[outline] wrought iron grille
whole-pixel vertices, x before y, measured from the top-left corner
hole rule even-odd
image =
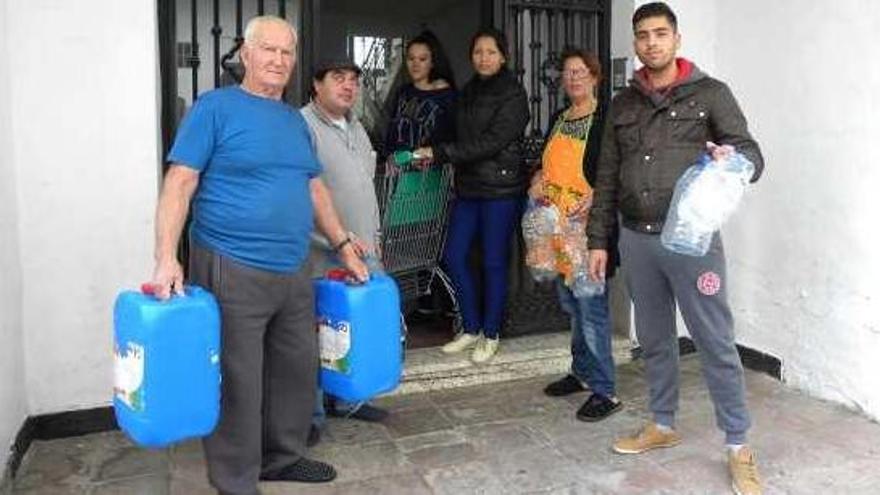
[[[254,15],[273,14],[287,19],[296,26],[300,26],[299,13],[307,0],[201,0],[159,0],[160,39],[163,103],[163,144],[166,152],[182,115],[204,91],[239,82],[243,76],[243,71],[237,58],[237,54],[243,42],[245,22]]]
[[[610,6],[608,0],[503,0],[503,27],[511,44],[512,68],[526,89],[530,102],[531,120],[526,131],[526,147],[529,158],[538,158],[543,145],[543,135],[551,115],[565,105],[564,94],[560,87],[561,73],[560,55],[565,47],[572,46],[592,51],[598,55],[606,73],[610,70]],[[605,98],[609,94],[607,82],[599,87],[599,98]]]

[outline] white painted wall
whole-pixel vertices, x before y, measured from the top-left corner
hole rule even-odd
[[[879,66],[864,52],[876,44],[876,27],[880,22],[880,5],[864,0],[840,0],[830,5],[815,2],[747,0],[735,3],[718,2],[718,21],[718,29],[718,75],[730,80],[763,145],[767,167],[766,174],[729,230],[728,245],[737,256],[731,266],[736,276],[734,298],[742,343],[782,357],[786,381],[814,394],[860,408],[880,419],[880,361],[875,354],[880,347],[880,258],[877,254],[876,212],[880,171],[871,148],[880,132]]]
[[[634,11],[634,4],[633,0],[615,0],[611,2],[611,19],[612,24],[611,29],[611,58],[629,57],[631,60],[634,56],[632,45],[633,39],[631,25],[631,17]]]
[[[683,53],[730,85],[749,120],[752,131],[763,147],[766,163],[765,176],[749,193],[743,206],[725,230],[732,298],[739,343],[781,358],[784,378],[787,382],[810,393],[861,409],[874,418],[880,418],[880,360],[875,355],[880,346],[880,258],[876,254],[878,240],[876,214],[880,169],[872,146],[880,132],[880,97],[880,67],[869,57],[870,50],[876,43],[876,27],[880,22],[880,6],[865,0],[841,0],[830,5],[816,2],[743,0],[736,2],[697,0],[669,1],[678,14],[683,38]]]
[[[156,1],[122,2],[115,0],[8,0],[5,31],[9,52],[3,73],[12,75],[9,111],[0,112],[11,120],[13,141],[11,158],[18,185],[20,247],[23,285],[22,316],[29,415],[108,405],[112,386],[112,306],[116,292],[123,287],[132,287],[151,276],[152,228],[159,174],[158,69]]]
[[[22,285],[21,262],[19,246],[18,201],[16,173],[12,160],[12,123],[10,112],[12,97],[10,90],[10,72],[5,70],[0,73],[0,478],[9,456],[9,448],[26,416],[26,396],[24,386],[24,376],[22,330],[22,304],[21,293]],[[9,46],[14,44],[7,33],[8,21],[6,3],[0,3],[0,65],[7,65]]]

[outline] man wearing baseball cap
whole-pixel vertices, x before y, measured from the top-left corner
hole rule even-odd
[[[301,111],[308,125],[316,153],[323,167],[321,177],[328,188],[341,221],[350,230],[348,238],[360,258],[378,260],[376,248],[380,232],[380,218],[374,184],[376,154],[364,128],[352,111],[359,95],[361,69],[348,58],[325,58],[315,65],[313,73],[313,99]],[[325,408],[323,393],[319,390],[313,422],[309,437],[310,444],[318,443],[326,414],[375,422],[383,420],[387,415],[386,411],[364,403],[348,404],[327,395]],[[314,233],[310,251],[310,261],[313,277],[320,277],[329,269],[343,266],[333,246],[322,234]]]

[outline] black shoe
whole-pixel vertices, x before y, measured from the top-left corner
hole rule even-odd
[[[614,401],[598,393],[593,393],[579,409],[576,415],[577,419],[588,422],[593,422],[602,420],[624,408],[622,402],[618,400]]]
[[[274,471],[260,473],[260,481],[281,481],[294,482],[317,483],[329,482],[336,478],[337,474],[334,468],[329,464],[322,462],[305,458],[301,458],[294,463]]]
[[[306,443],[309,448],[313,447],[318,444],[321,440],[321,432],[320,428],[311,424]]]
[[[380,422],[387,418],[389,414],[386,410],[365,403],[359,406],[353,411],[348,411],[337,409],[334,403],[325,410],[329,416],[347,418],[351,418],[369,422]]]
[[[570,374],[569,374],[564,377],[546,386],[544,390],[545,394],[552,397],[560,397],[588,390],[577,378]]]

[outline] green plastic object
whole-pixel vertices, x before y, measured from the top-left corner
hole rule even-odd
[[[409,164],[413,161],[414,157],[412,152],[407,150],[401,150],[393,152],[393,160],[396,165],[400,166],[404,166]]]
[[[425,171],[409,171],[401,173],[388,205],[386,226],[390,227],[437,220],[445,210],[446,193],[442,179],[442,169],[433,168]]]
[[[415,152],[407,150],[399,150],[392,153],[393,160],[395,164],[402,167],[409,165],[414,161],[421,160],[423,156]]]

